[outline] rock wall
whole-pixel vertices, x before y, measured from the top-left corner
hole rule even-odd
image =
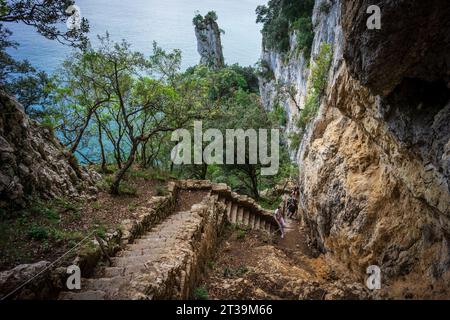
[[[200,63],[216,69],[224,67],[224,60],[221,41],[221,32],[216,21],[217,17],[214,12],[210,12],[204,17],[197,15],[195,19],[194,17],[195,33],[197,40],[197,50],[201,57]]]
[[[63,147],[49,128],[44,127],[29,119],[24,112],[22,106],[13,98],[0,92],[0,208],[4,208],[24,204],[26,200],[34,196],[49,198],[65,196],[77,197],[86,192],[96,192],[94,185],[99,176],[91,171],[77,165],[75,157],[69,157]]]
[[[300,208],[311,246],[341,266],[343,271],[364,282],[367,265],[379,265],[382,272],[382,290],[378,292],[380,297],[425,298],[448,298],[450,279],[450,194],[449,185],[450,143],[449,40],[448,1],[359,1],[332,1],[331,11],[318,14],[321,1],[316,1],[314,12],[315,36],[312,55],[326,38],[333,43],[334,57],[328,80],[328,89],[317,116],[309,125],[298,152],[301,197]],[[366,30],[367,10],[368,4],[378,4],[382,12],[382,30]],[[301,77],[309,70],[300,68]],[[305,93],[303,84],[297,91]]]
[[[333,58],[332,69],[337,69],[342,59],[342,29],[339,24],[340,14],[340,1],[321,0],[317,1],[313,10],[312,21],[314,28],[315,35],[311,51],[311,57],[306,60],[302,51],[297,49],[297,36],[296,32],[292,32],[289,36],[290,42],[290,48],[288,52],[282,54],[264,47],[261,57],[262,71],[268,76],[259,78],[260,93],[263,105],[268,110],[272,110],[277,103],[282,106],[286,113],[288,121],[286,128],[286,134],[298,132],[295,123],[295,119],[299,116],[299,111],[304,105],[308,87],[308,79],[310,75],[310,61],[315,60],[320,51],[321,43],[327,43],[332,44],[334,54]],[[328,10],[326,11],[320,9],[321,2],[328,3]],[[293,88],[292,95],[286,92],[289,88]],[[292,159],[296,159],[296,152],[293,152]]]

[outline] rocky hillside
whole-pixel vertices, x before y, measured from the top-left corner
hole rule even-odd
[[[96,192],[94,185],[99,177],[93,172],[79,166],[75,158],[68,155],[64,148],[54,136],[50,129],[40,125],[28,118],[20,104],[14,99],[0,92],[0,208],[5,208],[13,206],[22,206],[28,200],[35,196],[45,198],[64,197],[62,196],[77,197],[86,192]]]
[[[314,39],[310,61],[297,51],[295,33],[291,35],[290,51],[284,55],[265,49],[261,59],[267,75],[260,80],[261,93],[267,109],[271,109],[278,100],[287,112],[289,121],[288,131],[298,136],[300,143],[295,157],[300,167],[301,210],[309,241],[318,253],[324,253],[358,281],[364,281],[368,265],[378,265],[382,272],[382,285],[381,296],[427,298],[449,296],[448,287],[450,280],[450,90],[450,23],[448,19],[450,4],[446,0],[413,1],[317,0],[313,12]],[[312,69],[316,65],[323,45],[330,44],[332,53],[325,91],[318,110],[305,128],[298,128],[298,116],[305,105],[311,85]],[[382,30],[368,30],[366,26],[368,5],[380,5]],[[294,94],[280,94],[280,87],[294,86]]]

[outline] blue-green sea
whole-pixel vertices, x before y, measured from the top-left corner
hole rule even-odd
[[[198,63],[199,59],[196,46],[196,41],[192,19],[197,11],[204,15],[211,10],[216,11],[219,17],[218,24],[226,32],[222,37],[225,59],[228,64],[238,63],[245,66],[254,64],[258,61],[261,49],[261,25],[256,24],[255,8],[260,4],[264,4],[267,0],[118,0],[77,0],[76,4],[80,7],[82,16],[88,19],[91,27],[90,38],[95,45],[97,34],[104,34],[107,30],[114,40],[125,39],[132,44],[132,48],[145,54],[151,54],[153,40],[157,41],[159,45],[165,49],[181,49],[183,54],[183,69]],[[56,42],[48,40],[37,34],[33,28],[19,24],[10,24],[6,26],[14,32],[13,39],[20,44],[18,50],[9,50],[16,59],[28,59],[34,66],[51,73],[57,69],[65,57],[69,54],[71,49]]]

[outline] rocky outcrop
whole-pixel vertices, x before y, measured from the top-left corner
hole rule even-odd
[[[46,198],[62,197],[63,196],[76,197],[86,192],[96,192],[94,185],[99,176],[93,172],[78,165],[74,157],[68,155],[64,148],[53,134],[52,130],[29,119],[20,104],[14,99],[4,93],[0,93],[0,208],[24,205],[25,201],[35,196]]]
[[[332,1],[331,11],[321,13],[320,23],[315,25],[314,51],[327,34],[332,39],[334,56],[328,79],[328,89],[316,117],[309,125],[303,137],[298,156],[300,171],[301,211],[311,246],[343,266],[342,270],[360,281],[364,281],[368,265],[379,265],[382,272],[382,290],[378,293],[380,297],[448,298],[450,279],[450,192],[449,188],[450,128],[449,56],[448,51],[450,28],[446,16],[449,11],[448,1],[423,2],[419,1],[371,1]],[[368,4],[380,4],[382,16],[382,30],[366,30],[367,10]],[[318,11],[321,1],[316,1],[315,16]]]
[[[367,0],[363,1],[343,1],[342,12],[342,25],[346,36],[345,51],[345,57],[350,73],[365,86],[371,89],[373,94],[386,95],[390,93],[406,78],[418,79],[429,82],[445,80],[450,81],[449,67],[450,63],[450,33],[450,21],[448,17],[450,10],[450,2],[443,0],[417,1],[400,1]],[[381,10],[381,30],[369,30],[366,26],[367,16],[364,11],[371,5],[378,5]]]
[[[204,17],[199,14],[195,17],[193,21],[195,28],[195,33],[197,40],[197,50],[201,57],[200,64],[206,65],[214,69],[218,69],[224,67],[224,60],[221,41],[221,31],[217,23],[217,16],[215,12],[210,12]]]

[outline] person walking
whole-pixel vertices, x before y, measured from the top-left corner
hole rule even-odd
[[[287,212],[288,210],[287,216],[288,218],[292,218],[296,216],[298,203],[298,191],[296,191],[294,190],[287,201]]]
[[[274,213],[274,217],[278,224],[280,228],[281,234],[281,238],[283,239],[285,235],[285,227],[286,225],[284,219],[281,205],[279,205],[275,211]]]

